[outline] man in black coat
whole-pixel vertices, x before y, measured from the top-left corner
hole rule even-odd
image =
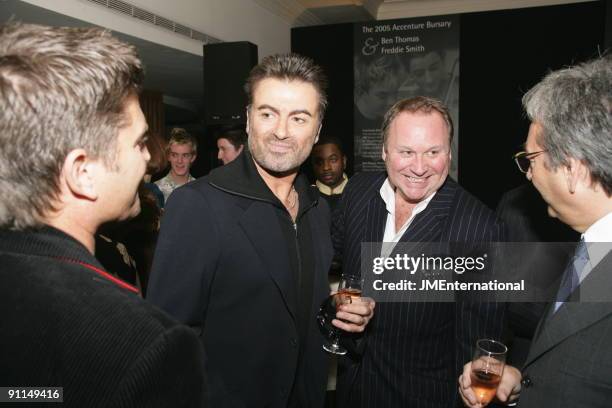
[[[195,334],[140,298],[136,288],[110,275],[94,257],[94,233],[102,223],[135,215],[140,211],[137,190],[150,156],[145,145],[147,125],[139,104],[137,92],[142,80],[142,67],[134,47],[115,39],[106,31],[96,28],[56,28],[11,23],[0,27],[0,220],[0,344],[0,385],[14,387],[40,387],[46,399],[39,398],[34,402],[51,401],[55,394],[52,387],[63,387],[64,407],[201,407],[204,400],[203,351]]]
[[[302,176],[298,176],[299,167],[308,157],[317,138],[326,104],[323,73],[311,60],[295,55],[275,55],[266,58],[251,71],[246,86],[249,101],[247,128],[249,149],[232,162],[213,171],[207,176],[176,190],[168,201],[157,246],[147,298],[187,325],[197,327],[210,357],[207,374],[210,381],[210,405],[245,407],[322,407],[327,376],[327,356],[322,348],[323,339],[317,327],[315,318],[319,305],[330,294],[326,276],[333,255],[329,232],[329,208]],[[373,311],[373,303],[361,302],[346,306],[334,321],[336,326],[347,331],[362,331]]]
[[[386,115],[383,124],[383,156],[387,171],[376,173],[362,173],[351,178],[343,194],[339,217],[334,226],[334,246],[342,252],[344,272],[358,274],[364,270],[363,243],[384,243],[376,256],[395,256],[394,247],[403,243],[472,243],[500,241],[504,231],[492,212],[448,176],[451,158],[452,121],[446,107],[439,101],[424,96],[398,101]],[[477,339],[485,337],[500,338],[503,310],[489,303],[475,302],[380,302],[376,305],[377,311],[353,359],[343,360],[338,385],[339,400],[342,407],[454,407],[458,401],[455,380],[466,358],[470,358]],[[371,267],[365,278],[366,286],[373,284]],[[420,252],[407,254],[417,257]],[[398,274],[395,270],[384,275]]]

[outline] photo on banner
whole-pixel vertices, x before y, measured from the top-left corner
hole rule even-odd
[[[381,126],[385,112],[399,99],[417,96],[430,96],[438,99],[448,105],[455,127],[451,149],[453,159],[451,164],[450,175],[457,181],[458,173],[459,73],[459,15],[451,15],[360,23],[354,25],[354,121],[355,171],[373,171],[385,169],[381,156],[382,146]]]

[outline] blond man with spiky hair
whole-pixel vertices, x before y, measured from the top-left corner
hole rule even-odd
[[[197,140],[183,128],[173,128],[171,132],[170,139],[167,146],[167,158],[170,165],[170,171],[166,176],[155,183],[163,193],[166,202],[171,194],[176,188],[196,179],[190,173],[190,169],[197,156]]]

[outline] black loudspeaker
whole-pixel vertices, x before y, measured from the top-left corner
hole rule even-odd
[[[608,53],[612,53],[612,0],[608,0],[605,2],[606,14],[605,26],[604,43],[604,48]]]
[[[250,71],[258,62],[258,55],[257,46],[249,42],[227,42],[204,45],[204,56],[203,60],[204,66],[204,97],[205,119],[206,125],[225,124],[246,124],[246,111],[247,99],[244,89],[244,83]]]

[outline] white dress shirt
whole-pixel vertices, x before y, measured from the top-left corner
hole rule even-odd
[[[387,178],[380,189],[380,193],[381,197],[386,204],[387,216],[383,239],[383,243],[381,252],[381,256],[386,257],[392,252],[397,243],[406,231],[414,219],[420,212],[424,211],[429,203],[436,193],[435,192],[428,197],[417,204],[413,209],[410,217],[405,222],[397,232],[395,229],[395,191]]]
[[[591,271],[607,254],[611,250],[612,236],[612,211],[598,220],[587,229],[581,237],[587,245],[587,251],[589,256],[589,260],[580,274],[580,282],[582,282]]]

